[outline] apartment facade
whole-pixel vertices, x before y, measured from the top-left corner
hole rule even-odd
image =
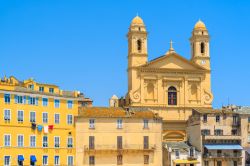
[[[165,142],[167,143],[163,143],[163,166],[201,166],[202,161],[201,160],[201,152],[199,151],[194,147],[189,145],[185,142]]]
[[[162,166],[162,137],[161,133],[162,129],[162,121],[159,116],[150,111],[135,111],[135,112],[116,107],[111,108],[99,107],[92,107],[90,108],[82,108],[81,111],[76,120],[76,165],[95,165],[102,166],[106,165],[113,166],[111,165],[142,166]]]
[[[57,85],[45,84],[36,82],[32,79],[21,81],[17,80],[15,77],[5,78],[0,81],[0,136],[2,137],[0,140],[0,165],[8,166],[9,165],[75,165],[75,136],[74,117],[78,115],[78,106],[81,105],[87,106],[92,104],[92,101],[76,91],[62,91]]]
[[[187,132],[188,136],[188,141],[200,151],[202,152],[203,161],[202,165],[207,166],[240,166],[245,164],[245,157],[244,152],[242,146],[242,139],[243,137],[241,121],[240,117],[238,113],[228,109],[217,110],[201,109],[194,109],[192,115],[188,122]]]

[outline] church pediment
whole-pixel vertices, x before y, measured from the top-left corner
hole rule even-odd
[[[155,59],[151,61],[142,67],[151,68],[165,69],[182,70],[206,70],[206,69],[186,59],[175,53],[170,53],[172,54],[168,54]]]

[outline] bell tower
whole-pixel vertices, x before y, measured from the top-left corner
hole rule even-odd
[[[210,37],[208,33],[208,31],[204,23],[200,20],[195,24],[195,26],[192,32],[192,37],[190,38],[191,48],[191,54],[192,56],[191,60],[195,63],[209,70],[210,70],[210,56],[209,43]]]
[[[135,68],[136,67],[140,66],[147,63],[148,56],[147,53],[147,33],[146,28],[142,19],[138,16],[136,16],[132,21],[130,27],[129,26],[129,31],[127,35],[128,41],[128,88],[128,92],[129,92],[137,87],[134,86],[137,86],[139,84],[139,80],[137,77],[137,72]]]

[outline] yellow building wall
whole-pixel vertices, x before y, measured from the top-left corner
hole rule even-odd
[[[38,106],[34,105],[28,105],[28,102],[26,98],[26,104],[15,104],[14,93],[12,91],[10,104],[5,104],[4,99],[4,94],[1,90],[0,95],[0,159],[0,165],[3,165],[5,155],[11,156],[11,165],[17,165],[17,155],[24,155],[24,165],[30,165],[30,155],[35,155],[37,159],[36,165],[42,165],[42,156],[45,155],[49,156],[48,159],[48,165],[54,165],[54,156],[60,156],[60,165],[67,165],[67,156],[73,156],[75,161],[75,138],[74,117],[78,112],[78,101],[75,99],[68,99],[73,101],[73,108],[68,110],[67,105],[67,98],[63,98],[45,95],[35,94],[21,93],[21,95],[31,96],[39,96]],[[36,130],[31,129],[31,125],[29,117],[30,115],[30,111],[36,111],[36,124],[45,126],[46,125],[54,125],[54,129],[50,130],[48,134],[45,134],[44,131],[39,132],[36,128]],[[4,134],[11,134],[11,147],[4,147]],[[21,148],[17,147],[17,135],[22,134],[24,135],[24,147]],[[4,122],[4,109],[11,109],[11,118],[10,122]],[[17,110],[24,110],[24,121],[21,123],[17,121]],[[60,136],[60,148],[54,148],[54,136]],[[36,147],[30,147],[30,136],[35,134],[36,138]],[[73,136],[73,148],[67,148],[67,140],[68,136]],[[43,149],[42,140],[44,135],[48,135],[48,147]],[[48,123],[44,124],[42,121],[42,112],[48,112]],[[54,114],[59,112],[60,116],[60,124],[54,124]],[[73,115],[73,124],[67,124],[67,114]],[[42,106],[42,97],[45,97],[49,99],[47,107]],[[60,99],[60,108],[54,108],[54,99]],[[0,88],[3,89],[3,86],[0,85]],[[5,88],[8,90],[11,88]]]
[[[149,129],[143,129],[143,119],[123,118],[123,125],[122,129],[117,129],[117,118],[95,118],[95,129],[89,129],[89,119],[93,118],[78,118],[76,125],[76,164],[85,166],[89,165],[89,156],[94,154],[95,158],[95,165],[102,166],[108,165],[113,166],[117,165],[117,155],[120,153],[117,150],[117,136],[122,136],[122,142],[124,151],[121,153],[123,156],[123,165],[130,166],[144,166],[144,155],[149,155],[149,166],[162,166],[162,137],[161,133],[162,129],[161,121],[155,123],[153,119],[149,119]],[[95,136],[95,149],[102,149],[102,151],[95,150],[94,152],[89,152],[85,149],[89,146],[89,136]],[[143,136],[149,136],[149,148],[155,147],[153,151],[143,150]],[[130,148],[134,150],[127,150],[126,147],[130,147]]]

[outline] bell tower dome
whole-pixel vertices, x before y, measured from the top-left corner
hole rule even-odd
[[[190,38],[191,48],[191,53],[192,57],[191,60],[195,63],[209,70],[210,70],[210,54],[209,45],[210,37],[208,33],[208,31],[204,23],[200,20],[195,24],[193,31],[192,32],[192,37]]]
[[[133,89],[132,85],[137,85],[136,81],[137,81],[136,75],[136,71],[135,67],[140,66],[147,63],[148,58],[147,49],[147,33],[145,25],[141,17],[137,16],[135,17],[134,17],[130,24],[129,31],[127,35],[128,41],[128,92]]]

